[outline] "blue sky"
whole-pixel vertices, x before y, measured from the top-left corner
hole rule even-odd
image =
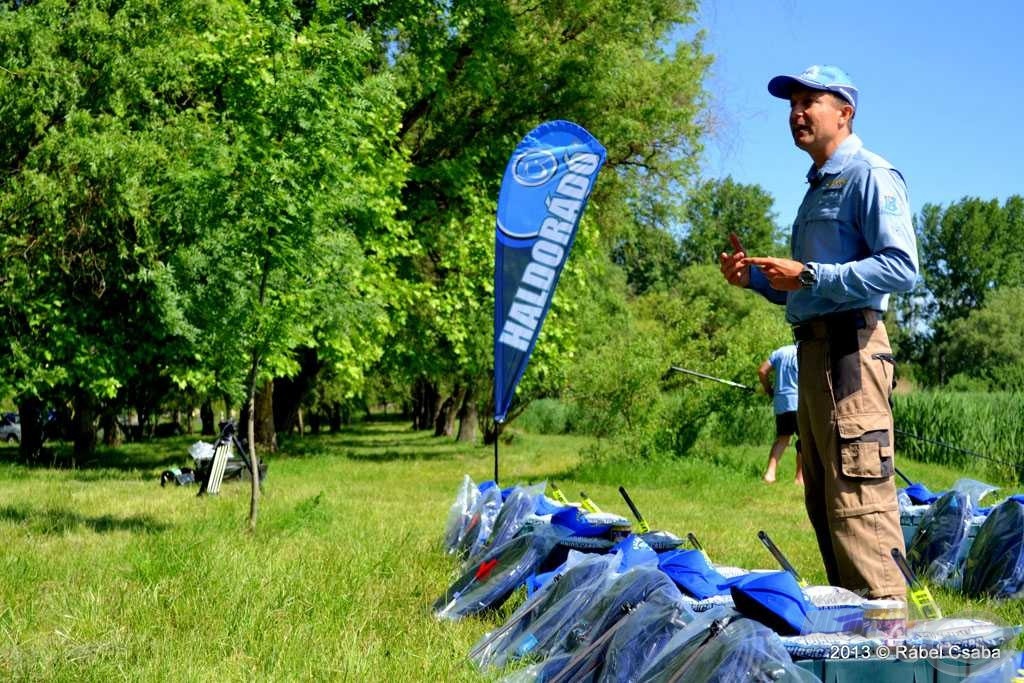
[[[766,84],[772,76],[798,73],[811,64],[833,63],[845,69],[861,91],[854,129],[868,148],[890,160],[906,177],[915,214],[927,203],[948,205],[967,195],[1003,201],[1012,194],[1024,194],[1020,163],[1024,158],[1024,3],[1001,0],[980,3],[907,1],[811,2],[804,0],[703,0],[696,23],[706,31],[705,51],[716,56],[706,86],[710,93],[713,130],[704,140],[706,149],[702,172],[705,177],[731,176],[738,182],[760,185],[774,197],[778,224],[789,228],[805,189],[803,179],[811,159],[792,144],[787,125],[788,104],[767,94]]]

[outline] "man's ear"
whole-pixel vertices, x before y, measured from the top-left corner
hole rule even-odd
[[[854,117],[855,112],[854,108],[848,104],[844,104],[841,108],[842,116],[841,123],[845,124],[847,128]]]

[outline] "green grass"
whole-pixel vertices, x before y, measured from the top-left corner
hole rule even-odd
[[[132,446],[103,454],[104,466],[73,470],[34,469],[8,464],[14,449],[0,448],[0,676],[16,680],[419,680],[472,681],[480,678],[464,657],[478,637],[501,620],[496,616],[453,623],[435,621],[429,607],[454,577],[455,565],[439,546],[449,506],[464,472],[479,482],[492,476],[491,451],[409,431],[405,423],[373,421],[335,435],[291,440],[281,454],[272,456],[256,534],[247,534],[248,484],[227,483],[219,496],[196,499],[194,487],[159,487],[158,473],[170,465],[188,465],[188,437]],[[623,483],[652,526],[683,534],[693,530],[715,561],[749,567],[773,567],[772,559],[755,538],[763,527],[811,582],[825,581],[798,487],[788,481],[793,471],[792,450],[786,455],[777,485],[765,486],[758,480],[768,447],[733,447],[695,458],[645,464],[596,462],[579,456],[592,441],[578,436],[518,435],[502,448],[502,484],[552,478],[571,496],[583,488],[604,509],[626,512],[616,490]],[[1020,602],[985,604],[942,593],[937,596],[945,610],[990,614],[1006,622],[1024,622]],[[936,465],[903,462],[900,469],[935,490],[971,473]]]

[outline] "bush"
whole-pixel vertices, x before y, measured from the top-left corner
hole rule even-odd
[[[569,432],[569,407],[559,400],[555,399],[539,399],[531,402],[524,412],[516,420],[516,425],[525,430],[537,434],[561,434]]]

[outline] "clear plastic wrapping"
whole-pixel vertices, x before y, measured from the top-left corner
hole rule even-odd
[[[491,486],[482,489],[470,512],[470,517],[463,534],[458,543],[456,553],[465,558],[477,557],[489,538],[495,521],[503,504],[501,490],[491,482]]]
[[[463,477],[456,494],[455,500],[449,510],[443,542],[445,550],[450,554],[455,553],[458,546],[464,535],[472,515],[472,511],[479,495],[479,490],[468,474]]]
[[[512,539],[523,526],[526,520],[535,512],[537,496],[542,495],[546,484],[541,483],[529,487],[518,486],[514,487],[505,498],[492,524],[489,536],[484,543],[477,546],[475,551],[470,557],[470,562],[477,560],[491,548],[496,547]]]
[[[434,613],[438,618],[456,620],[465,616],[500,606],[517,587],[521,586],[529,575],[533,574],[550,553],[558,541],[557,531],[549,526],[539,526],[530,533],[525,533],[485,554],[479,563],[475,563],[433,604]]]
[[[993,508],[978,531],[965,561],[962,585],[963,592],[970,597],[988,596],[998,598],[1014,598],[1024,596],[1024,505],[1011,499]]]
[[[611,573],[617,560],[614,556],[604,555],[583,556],[573,552],[566,567],[518,608],[502,626],[483,636],[470,652],[470,659],[480,668],[504,666],[516,652],[519,644],[543,640],[546,632],[557,633],[558,615],[564,615],[566,619],[578,609],[581,599],[585,599],[588,591],[593,593],[607,575]],[[529,632],[533,635],[529,638],[522,637]]]
[[[732,683],[739,681],[763,683],[786,682],[806,682],[818,680],[815,676],[794,664],[778,635],[766,627],[752,620],[739,618],[725,623],[714,621],[709,628],[691,641],[689,648],[679,653],[686,656],[672,658],[673,666],[650,669],[638,679],[647,683],[661,683],[697,681],[708,683]]]
[[[933,504],[920,521],[907,553],[908,562],[916,574],[946,586],[959,572],[958,560],[972,520],[974,507],[969,494],[952,490],[945,493]]]

